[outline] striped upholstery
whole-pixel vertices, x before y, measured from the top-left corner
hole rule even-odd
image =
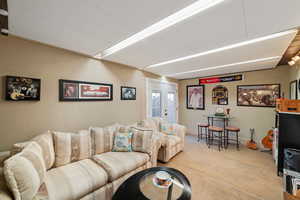
[[[132,145],[133,151],[137,152],[148,153],[150,156],[152,153],[153,148],[152,146],[154,145],[153,138],[153,131],[151,130],[145,130],[134,128],[132,128],[133,134],[132,141]]]
[[[96,190],[100,188],[106,184],[108,179],[107,175],[103,168],[102,168],[90,159],[86,159],[77,162],[53,169],[47,172],[46,176],[45,183],[48,193],[48,200],[75,200],[79,199]]]
[[[93,156],[93,160],[97,163],[104,168],[108,175],[109,181],[111,182],[115,180],[129,172],[143,165],[147,162],[149,161],[149,155],[144,153],[134,152],[108,152],[106,153],[105,153]]]
[[[92,127],[90,128],[92,140],[92,154],[95,155],[95,154],[99,154],[111,151],[113,147],[114,133],[116,130],[116,126],[112,126],[103,128]]]
[[[86,130],[83,130],[78,133],[74,133],[54,132],[53,135],[54,139],[55,155],[55,166],[57,167],[65,165],[72,162],[90,158],[92,154],[91,142],[91,138],[90,131]]]
[[[48,132],[39,135],[30,140],[30,141],[19,143],[14,144],[11,150],[11,155],[14,155],[20,152],[29,144],[33,141],[37,142],[40,146],[42,148],[43,156],[46,167],[47,170],[54,166],[53,165],[55,160],[55,158],[54,147],[52,134],[50,131],[46,131]]]
[[[36,194],[40,186],[43,182],[45,178],[46,171],[46,167],[43,158],[42,149],[36,142],[32,142],[26,146],[23,151],[13,156],[4,162],[4,173],[7,184],[9,188],[12,192],[14,196],[15,200],[28,200],[33,198]]]
[[[108,184],[95,191],[94,192],[89,194],[79,200],[111,200],[112,198],[112,184],[110,184],[112,183]]]

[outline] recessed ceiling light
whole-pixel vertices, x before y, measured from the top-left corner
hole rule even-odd
[[[180,22],[197,14],[218,4],[224,1],[225,0],[198,0],[198,1],[190,5],[171,15],[156,23],[137,33],[128,38],[109,48],[100,53],[95,56],[97,58],[103,58],[107,56],[117,52],[127,47],[148,37],[158,32],[168,28]]]
[[[191,55],[163,62],[157,64],[151,65],[145,68],[152,68],[173,63],[182,61],[194,58],[206,55],[223,51],[239,47],[255,43],[271,39],[276,38],[293,33],[297,33],[299,31],[297,30],[291,30],[283,32],[282,32],[266,36],[250,40],[230,45],[215,49],[210,50],[196,54]]]
[[[6,10],[2,9],[0,9],[0,15],[7,16],[8,16],[8,12]]]
[[[279,59],[282,57],[280,56],[273,56],[275,57],[271,57],[263,58],[259,59],[251,60],[240,62],[229,64],[217,66],[212,67],[202,68],[197,70],[193,70],[189,71],[176,73],[168,75],[165,76],[175,76],[190,73],[205,71],[218,69],[230,67],[238,65],[247,64],[255,63],[258,62],[262,62],[274,60]]]
[[[296,64],[296,62],[292,60],[287,63],[291,66],[292,66]]]

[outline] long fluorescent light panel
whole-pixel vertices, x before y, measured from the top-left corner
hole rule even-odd
[[[266,36],[238,43],[230,45],[215,49],[211,50],[210,50],[196,54],[191,55],[163,62],[157,64],[151,65],[145,68],[152,68],[173,63],[182,61],[194,58],[206,55],[223,51],[239,47],[255,43],[271,39],[276,38],[293,33],[297,33],[299,31],[297,30],[290,30],[288,31],[282,32]]]
[[[111,47],[105,50],[101,53],[96,55],[95,57],[98,58],[103,58],[107,56],[117,52],[125,48],[146,38],[154,34],[170,27],[180,22],[197,14],[218,4],[226,0],[198,0],[198,1],[169,16],[158,22],[135,34],[130,37]]]
[[[273,56],[275,57],[270,57],[258,59],[245,61],[241,62],[234,63],[223,65],[211,67],[203,68],[196,70],[194,70],[182,72],[166,75],[168,77],[170,77],[185,74],[191,73],[204,71],[213,70],[217,69],[230,67],[238,65],[249,64],[260,62],[264,62],[269,61],[276,60],[281,58],[281,56]]]

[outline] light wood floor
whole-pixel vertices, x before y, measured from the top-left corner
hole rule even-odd
[[[175,168],[181,171],[187,176],[191,183],[192,187],[192,199],[195,200],[282,200],[282,179],[276,175],[276,168],[270,154],[257,151],[250,150],[242,146],[239,152],[236,150],[235,146],[229,147],[227,150],[219,152],[216,145],[209,150],[204,142],[198,143],[196,137],[188,136],[186,138],[185,150],[172,159],[169,163],[165,164],[159,163],[160,166],[166,166]]]

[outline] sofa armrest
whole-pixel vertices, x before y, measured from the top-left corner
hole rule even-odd
[[[176,124],[174,124],[174,128],[175,128],[176,135],[180,137],[183,143],[184,144],[186,132],[186,127],[182,125]]]
[[[161,141],[159,137],[156,137],[158,136],[154,134],[153,138],[152,142],[153,141],[152,149],[150,157],[150,161],[152,166],[150,167],[156,167],[157,165],[158,153],[161,146]]]
[[[0,199],[3,200],[13,200],[13,196],[10,192],[6,185],[5,180],[3,173],[3,168],[0,168]]]
[[[3,164],[6,159],[10,157],[11,153],[8,151],[4,152],[0,152],[0,167],[3,167]]]

